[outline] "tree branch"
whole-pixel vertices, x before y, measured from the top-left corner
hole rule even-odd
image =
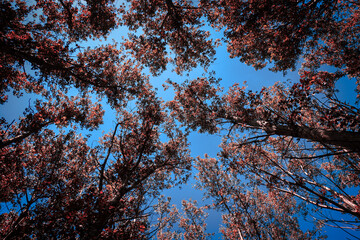
[[[107,162],[111,153],[111,150],[113,146],[115,136],[117,129],[120,124],[121,123],[117,123],[111,139],[111,144],[109,148],[108,147],[108,151],[107,155],[104,160],[103,164],[101,165],[100,174],[99,184],[98,189],[99,187],[99,192],[102,191],[103,182],[104,178],[104,173],[106,165]]]

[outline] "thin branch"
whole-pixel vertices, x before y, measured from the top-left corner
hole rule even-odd
[[[116,132],[118,127],[121,123],[117,123],[111,139],[111,144],[109,148],[108,147],[108,151],[107,155],[104,160],[103,165],[102,163],[100,173],[99,188],[99,192],[102,191],[102,187],[104,178],[104,173],[106,165],[107,162],[111,153],[111,149],[112,149]]]
[[[307,202],[319,207],[336,211],[343,212],[345,212],[340,208],[338,208],[316,202],[308,198],[296,193],[293,191],[287,190],[277,187],[273,187],[274,189],[290,194],[299,198]]]
[[[350,232],[346,230],[347,227],[340,226],[340,225],[334,222],[332,223],[335,225],[331,225],[326,223],[325,224],[331,227],[338,228],[339,228],[347,234],[351,236],[356,239],[360,240],[360,238],[355,236],[356,235],[351,234]],[[347,228],[350,229],[354,230],[354,228]],[[358,229],[358,228],[359,227],[355,228]]]
[[[313,159],[326,157],[330,156],[341,155],[352,153],[357,153],[354,151],[350,151],[348,152],[335,152],[319,155],[315,156],[301,157],[288,157],[291,159],[295,159],[299,160],[304,159]]]
[[[63,0],[59,0],[62,6],[64,7],[68,14],[69,15],[67,21],[68,25],[70,30],[73,30],[73,26],[72,22],[73,16],[71,11],[68,5],[70,4],[66,5],[64,4]]]
[[[1,140],[0,143],[0,149],[5,147],[14,143],[18,143],[20,142],[31,135],[38,132],[44,127],[54,122],[55,121],[47,121],[41,124],[37,127],[33,129],[33,130],[23,134],[18,135],[10,139]]]

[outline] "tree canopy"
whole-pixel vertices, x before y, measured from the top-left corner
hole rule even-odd
[[[340,228],[351,237],[358,239],[360,226],[360,110],[358,102],[349,102],[338,97],[337,83],[342,80],[353,84],[356,100],[360,100],[360,7],[358,1],[318,0],[254,0],[250,1],[228,0],[129,0],[122,2],[110,0],[46,0],[24,1],[3,0],[0,4],[0,104],[7,106],[9,96],[21,97],[30,94],[36,98],[16,121],[0,117],[0,236],[4,239],[172,239],[208,239],[210,235],[206,229],[207,208],[215,208],[223,214],[223,225],[220,229],[225,239],[324,239],[321,229],[324,225]],[[241,76],[229,90],[223,90],[221,76],[211,71],[219,44],[226,45],[229,56],[258,69],[267,68],[276,72],[299,71],[299,80],[277,83],[254,92],[241,84]],[[197,170],[197,185],[211,201],[211,205],[201,206],[195,201],[182,201],[183,212],[171,206],[161,191],[186,183],[193,169]],[[193,158],[190,153],[188,135],[195,132],[222,135],[221,149],[215,158],[208,156]],[[170,69],[180,76],[203,67],[205,74],[178,82],[169,79],[164,86],[174,91],[173,100],[164,101],[149,81]],[[100,131],[104,120],[105,109],[110,109],[116,122],[112,128],[104,132],[96,144],[83,131]],[[127,37],[109,42],[106,38],[119,28],[128,30]],[[314,227],[302,227],[304,218],[311,219]],[[217,40],[215,32],[221,32],[222,38]]]

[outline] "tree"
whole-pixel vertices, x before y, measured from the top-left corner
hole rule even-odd
[[[1,182],[0,193],[1,207],[6,209],[0,218],[1,238],[80,238],[139,239],[152,237],[149,202],[160,194],[161,190],[186,181],[191,164],[185,131],[171,118],[176,117],[188,130],[224,134],[224,141],[216,162],[208,157],[194,161],[199,171],[199,184],[214,201],[214,206],[225,212],[223,233],[225,237],[237,239],[296,238],[321,238],[316,227],[313,231],[301,231],[297,209],[307,206],[302,214],[321,218],[321,222],[347,229],[358,229],[360,217],[359,169],[360,145],[359,122],[360,111],[356,104],[349,104],[336,97],[336,82],[342,78],[356,82],[357,99],[360,99],[359,58],[359,4],[355,1],[292,0],[288,1],[259,0],[251,1],[223,1],[201,0],[196,4],[192,1],[133,0],[117,5],[112,1],[84,1],[44,0],[31,3],[24,1],[2,1],[0,14],[1,74],[0,103],[6,104],[9,92],[18,97],[25,93],[38,96],[16,123],[1,117],[0,162]],[[159,75],[171,64],[179,76],[199,66],[210,70],[220,40],[212,38],[213,30],[222,31],[230,56],[259,69],[270,63],[272,71],[294,70],[301,61],[300,81],[279,83],[255,93],[237,84],[224,93],[216,75],[212,74],[179,84],[169,80],[176,92],[173,100],[163,104],[143,72],[146,67],[153,77]],[[194,228],[198,237],[205,236],[204,211],[190,202],[184,202],[186,216],[181,225],[185,230],[183,237],[196,238]],[[80,134],[81,129],[94,130],[102,125],[104,112],[102,105],[106,102],[116,114],[115,129],[104,135],[97,146],[89,145],[88,139]],[[83,48],[85,41],[105,38],[118,26],[127,27],[130,36],[119,43]],[[166,230],[162,217],[156,229],[159,237],[176,236]],[[327,217],[327,210],[345,214],[346,220]],[[158,206],[160,216],[170,211],[159,201]],[[135,104],[131,112],[128,107]]]
[[[300,227],[296,213],[302,209],[291,196],[280,191],[272,190],[265,192],[261,190],[255,179],[250,179],[244,182],[243,173],[239,173],[237,168],[231,168],[218,164],[216,159],[207,157],[203,159],[198,158],[196,162],[196,167],[198,170],[199,186],[207,189],[207,197],[212,197],[214,200],[214,207],[224,212],[223,221],[225,225],[221,231],[226,239],[321,239],[322,236],[317,237],[317,229],[310,231],[303,232]]]
[[[300,81],[291,83],[278,83],[259,92],[246,91],[246,88],[235,85],[226,93],[221,96],[221,89],[214,77],[197,79],[180,85],[170,82],[176,90],[176,98],[168,105],[174,110],[176,118],[192,129],[212,133],[228,129],[218,159],[223,165],[223,171],[230,170],[243,177],[245,182],[250,181],[255,190],[261,186],[266,187],[269,194],[275,192],[292,196],[299,202],[306,202],[312,212],[324,209],[321,213],[324,222],[336,227],[358,229],[359,216],[359,169],[358,160],[360,156],[359,108],[337,99],[335,83],[342,77],[347,77],[349,81],[356,80],[358,94],[359,86],[359,71],[358,67],[359,43],[359,5],[353,2],[311,1],[286,1],[273,4],[272,1],[226,2],[208,4],[218,14],[214,24],[225,26],[225,36],[228,40],[228,50],[231,55],[257,68],[264,67],[268,62],[274,62],[272,71],[292,69],[301,56],[304,60],[300,73]],[[202,185],[215,200],[221,198],[220,194],[200,175]],[[325,210],[337,211],[349,216],[349,221],[338,218],[328,217]],[[217,188],[237,194],[233,186],[224,186],[214,179]],[[218,177],[219,173],[211,175],[211,169],[204,166],[199,175],[207,173],[209,177]],[[224,209],[226,201],[233,201],[234,196],[221,202]],[[250,137],[239,137],[238,133],[246,132]],[[243,226],[244,233],[249,230],[248,226]],[[239,204],[241,209],[246,212],[247,208]]]
[[[68,239],[78,238],[87,239],[144,239],[148,234],[149,224],[149,202],[161,190],[186,179],[190,160],[185,137],[164,110],[164,106],[156,96],[147,77],[142,74],[139,66],[114,45],[106,45],[93,48],[81,49],[77,42],[91,38],[105,37],[116,25],[116,10],[111,1],[89,1],[82,3],[59,1],[38,1],[32,5],[25,2],[1,1],[1,100],[5,103],[10,89],[17,97],[25,92],[39,95],[33,106],[31,102],[18,122],[7,122],[5,118],[1,118],[1,191],[0,237],[4,239],[36,238],[43,239],[55,238]],[[79,133],[80,128],[91,130],[99,128],[103,120],[104,111],[101,104],[106,100],[117,115],[115,129],[104,135],[98,145],[90,146],[87,139]],[[130,102],[136,105],[136,110],[127,112],[126,107]],[[68,91],[74,88],[79,92],[73,97]]]
[[[166,201],[162,195],[154,209],[159,214],[157,226],[155,230],[158,230],[156,235],[157,239],[181,239],[190,240],[201,239],[205,239],[214,234],[207,233],[206,228],[206,219],[208,215],[205,211],[208,207],[207,206],[199,207],[196,200],[192,201],[188,201],[182,200],[182,206],[183,214],[180,213],[176,206],[169,207],[171,198],[169,197]]]

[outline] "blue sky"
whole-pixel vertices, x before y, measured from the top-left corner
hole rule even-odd
[[[209,69],[216,71],[216,76],[222,78],[221,85],[226,89],[236,83],[242,84],[245,80],[249,90],[258,91],[264,86],[270,86],[279,81],[282,82],[289,79],[293,82],[298,81],[299,77],[297,70],[292,72],[288,71],[286,75],[280,72],[276,73],[268,70],[267,67],[261,70],[256,70],[250,66],[242,63],[237,59],[230,59],[225,46],[217,48],[216,61]],[[221,142],[221,136],[212,135],[206,134],[192,133],[189,139],[191,146],[192,157],[198,156],[203,157],[205,153],[212,157],[215,157],[220,148],[218,147]],[[181,206],[181,199],[197,199],[201,204],[202,193],[194,188],[195,180],[190,180],[188,184],[180,189],[172,189],[164,192],[170,195],[177,206]],[[354,91],[355,87],[355,81],[343,78],[336,85],[339,90],[337,95],[339,99],[355,105],[356,95]],[[218,233],[218,229],[221,224],[221,215],[213,210],[208,217],[208,228],[209,232]],[[329,227],[325,227],[322,232],[327,235],[329,240],[334,240],[345,239],[345,237],[350,237],[341,230]],[[168,71],[163,74],[160,78],[158,84],[153,79],[153,85],[159,85],[162,80],[170,77],[181,78]],[[190,75],[201,75],[202,71],[198,70]],[[306,222],[301,222],[304,228],[312,225]],[[213,239],[221,238],[221,234],[216,234]],[[164,98],[170,98],[165,95]]]
[[[230,59],[225,46],[220,46],[217,51],[216,60],[210,69],[215,71],[217,76],[222,78],[221,85],[226,89],[236,83],[242,84],[246,80],[249,89],[254,90],[259,90],[264,86],[269,86],[278,81],[284,81],[288,79],[295,81],[299,78],[297,72],[289,72],[285,76],[281,73],[275,73],[265,69],[256,71],[250,66],[240,63],[238,59]],[[214,135],[192,133],[189,139],[191,146],[192,157],[202,156],[206,153],[215,158],[220,146],[221,137]],[[11,96],[7,104],[0,106],[0,116],[4,116],[9,121],[16,120],[22,113],[29,104],[29,99],[35,100],[34,96],[25,95],[24,97],[18,99]],[[162,84],[169,78],[174,81],[181,82],[187,78],[192,79],[200,76],[203,72],[200,68],[190,73],[190,77],[182,76],[178,76],[170,70],[166,71],[160,76],[155,78],[151,78],[151,82],[155,87],[159,89],[159,96],[166,100],[172,99],[172,90],[162,91]],[[197,200],[201,206],[202,200],[202,192],[193,188],[195,182],[192,178],[188,184],[181,189],[176,188],[165,191],[165,194],[173,198],[173,203],[180,207],[182,199],[188,200],[190,199]],[[355,102],[354,83],[346,79],[344,79],[337,84],[340,91],[338,95],[340,99],[345,100],[351,103]],[[107,132],[115,127],[115,121],[111,109],[105,107],[106,112],[104,125],[100,128],[99,132],[93,132],[93,137],[90,141],[96,142],[102,131]],[[208,218],[208,231],[217,233],[219,224],[221,223],[221,217],[219,213],[211,212]],[[343,239],[345,235],[341,230],[337,230],[326,228],[325,230],[330,240]],[[121,29],[111,34],[109,39],[114,38],[118,40],[127,32]],[[100,44],[100,42],[94,42],[88,45],[94,46]],[[214,238],[216,239],[221,236],[217,234]]]

